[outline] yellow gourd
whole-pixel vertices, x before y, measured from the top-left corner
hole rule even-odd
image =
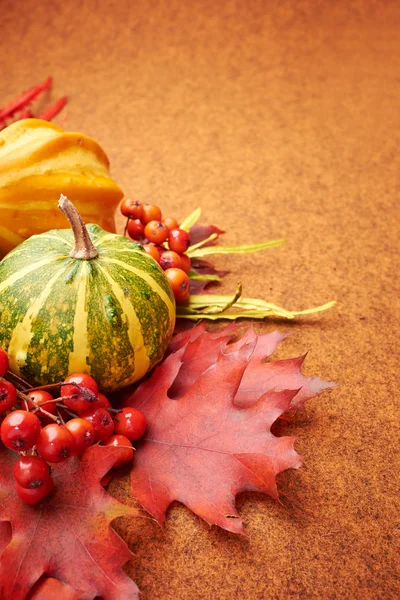
[[[115,232],[114,213],[119,202],[123,196],[123,192],[110,176],[108,158],[100,146],[92,139],[82,134],[66,132],[52,123],[38,119],[25,119],[14,123],[0,132],[0,259],[16,246],[32,235],[56,228],[65,228],[65,219],[57,208],[57,201],[61,193],[71,197],[85,222],[96,223],[107,231]]]

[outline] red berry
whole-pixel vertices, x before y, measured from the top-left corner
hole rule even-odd
[[[103,446],[114,446],[120,448],[120,458],[118,458],[113,467],[115,469],[119,468],[128,464],[133,458],[134,450],[130,441],[125,435],[113,435],[104,442]]]
[[[141,218],[142,223],[145,225],[151,221],[161,221],[162,217],[161,209],[156,205],[149,204],[145,204],[143,207],[143,214]]]
[[[71,433],[64,425],[60,425],[55,422],[44,427],[41,431],[37,440],[36,445],[37,450],[41,457],[47,461],[56,463],[63,462],[73,454],[75,444],[74,439]]]
[[[144,234],[146,239],[150,242],[157,244],[162,244],[167,239],[169,232],[168,228],[160,221],[152,220],[145,225]]]
[[[163,270],[170,268],[181,268],[181,259],[180,255],[173,251],[170,250],[163,253],[160,258],[160,265]]]
[[[181,264],[180,268],[186,273],[190,273],[189,272],[191,269],[191,261],[190,257],[183,253],[184,254],[180,254]]]
[[[77,455],[81,454],[94,442],[95,438],[95,433],[93,425],[88,420],[81,418],[74,418],[66,423],[65,427],[69,430],[73,437],[74,441],[74,448],[73,453]]]
[[[89,410],[93,410],[97,408],[111,408],[111,404],[107,397],[103,394],[99,392],[97,395],[96,399],[92,402],[90,404],[89,408],[84,411]],[[68,420],[69,416],[67,416]]]
[[[84,411],[85,412],[88,410],[93,410],[97,408],[111,408],[111,404],[107,397],[103,394],[99,392],[96,397],[95,401],[91,402],[89,408]]]
[[[9,368],[9,361],[8,356],[4,349],[0,348],[0,377],[3,377]]]
[[[52,491],[54,487],[54,482],[51,476],[40,486],[35,488],[27,488],[20,486],[17,482],[16,487],[17,493],[20,499],[26,503],[31,505],[35,504],[39,502],[48,496]]]
[[[165,271],[165,274],[170,284],[174,294],[177,303],[182,303],[186,302],[189,298],[190,294],[190,281],[188,276],[182,269],[174,268],[170,268]]]
[[[63,385],[61,388],[61,396],[66,407],[78,414],[80,414],[92,408],[97,399],[98,392],[98,388],[97,384],[93,378],[86,374],[74,374],[67,377],[64,383],[70,384],[72,385]]]
[[[36,390],[28,393],[27,394],[28,397],[35,402],[35,404],[43,408],[47,412],[53,415],[57,415],[57,409],[56,404],[52,395],[44,390]],[[30,411],[35,413],[38,417],[42,424],[47,424],[50,422],[54,422],[47,415],[30,405]]]
[[[134,240],[141,240],[144,236],[144,226],[142,222],[138,219],[130,219],[127,226],[127,231],[130,237]]]
[[[148,253],[158,264],[160,261],[160,257],[161,255],[159,250],[156,245],[150,244],[145,244],[141,247]]]
[[[190,239],[189,234],[187,231],[177,228],[169,231],[168,242],[169,248],[174,251],[180,254],[184,253],[188,248],[190,243]]]
[[[12,407],[17,401],[17,394],[16,389],[13,384],[8,381],[4,379],[0,379],[0,413],[3,413],[12,408]]]
[[[95,442],[100,441],[104,441],[113,434],[114,430],[114,423],[112,418],[107,410],[103,408],[98,408],[86,412],[81,415],[83,419],[85,419],[93,425],[95,433]]]
[[[111,408],[111,404],[107,397],[103,394],[98,392],[97,401],[93,404],[92,408]]]
[[[13,470],[16,481],[22,488],[36,488],[42,486],[50,476],[50,468],[46,461],[41,457],[34,455],[22,456],[15,464]]]
[[[120,208],[121,213],[125,216],[132,219],[141,219],[143,212],[143,204],[136,200],[127,198],[122,201]]]
[[[126,436],[130,440],[136,440],[142,437],[145,431],[147,422],[144,414],[138,409],[130,407],[124,407],[121,412],[117,413],[115,417],[115,433]]]
[[[41,431],[41,427],[40,422],[37,416],[27,411],[21,410],[15,410],[7,415],[4,419],[1,425],[1,438],[4,445],[12,450],[21,451],[27,450],[34,446]]]
[[[162,221],[163,223],[169,230],[179,228],[179,225],[175,218],[169,217],[165,217]]]

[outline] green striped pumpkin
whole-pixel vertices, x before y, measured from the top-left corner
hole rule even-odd
[[[62,381],[70,373],[89,373],[98,383],[100,390],[107,392],[117,390],[141,378],[162,359],[173,332],[175,321],[175,302],[171,288],[161,268],[140,246],[119,235],[109,233],[91,223],[86,227],[98,255],[88,260],[69,256],[77,242],[72,230],[54,230],[31,237],[9,253],[0,263],[0,344],[9,354],[11,370],[36,386]]]

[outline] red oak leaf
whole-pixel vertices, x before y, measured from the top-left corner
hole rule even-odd
[[[68,585],[56,579],[48,577],[44,577],[33,587],[29,595],[29,600],[82,600],[82,593],[72,588]]]
[[[118,457],[119,452],[117,448],[95,446],[88,449],[81,459],[73,458],[60,465],[53,465],[52,472],[56,487],[55,493],[45,502],[35,506],[26,505],[17,496],[13,479],[13,465],[18,455],[4,449],[0,450],[0,547],[2,551],[0,559],[0,599],[5,600],[23,600],[32,590],[32,598],[78,598],[82,600],[91,600],[97,596],[113,599],[139,598],[137,585],[122,571],[122,566],[132,555],[125,543],[111,528],[110,523],[117,517],[124,515],[140,515],[136,509],[125,506],[110,496],[100,483],[101,479],[112,467]],[[61,595],[59,591],[61,584],[53,579],[64,583]]]
[[[260,373],[258,389],[248,372],[261,361],[261,357],[270,354],[284,337],[277,333],[259,337],[250,329],[239,341],[228,343],[238,327],[232,325],[225,330],[210,334],[201,327],[179,334],[172,343],[172,352],[152,376],[141,384],[125,403],[144,411],[148,422],[148,430],[135,455],[135,465],[131,472],[132,493],[146,509],[160,522],[164,521],[167,508],[173,500],[178,500],[211,524],[216,524],[234,533],[244,533],[243,526],[235,507],[235,496],[244,490],[261,491],[277,499],[276,475],[284,469],[301,466],[301,460],[293,447],[295,437],[275,437],[269,430],[278,417],[289,410],[299,389],[266,389]],[[243,382],[247,382],[251,399],[246,407],[237,405],[235,401]],[[241,405],[247,393],[242,389]],[[302,384],[309,381],[302,376]],[[275,379],[275,388],[281,383]]]
[[[291,409],[296,409],[302,406],[305,401],[334,386],[333,382],[323,382],[318,377],[313,378],[305,377],[300,370],[306,355],[299,357],[276,361],[264,362],[287,336],[276,332],[260,335],[256,335],[251,327],[235,344],[232,339],[240,330],[237,324],[233,323],[226,328],[214,333],[207,333],[203,324],[180,333],[174,337],[170,345],[170,350],[174,352],[185,345],[183,364],[169,392],[169,397],[178,398],[185,394],[200,374],[214,363],[222,347],[228,352],[235,350],[243,344],[254,340],[255,347],[234,399],[235,404],[242,407],[252,406],[266,391],[289,389],[298,391],[291,404]]]
[[[234,401],[237,406],[244,407],[251,406],[260,395],[272,390],[298,390],[290,405],[291,410],[301,408],[305,401],[319,394],[323,391],[334,387],[335,383],[322,381],[317,377],[306,377],[300,371],[306,355],[298,357],[275,361],[265,362],[265,358],[271,355],[279,344],[287,336],[274,332],[266,335],[257,336],[256,346],[243,377]],[[255,334],[251,329],[236,343],[227,347],[234,348],[239,344],[245,343],[247,339],[252,339]]]

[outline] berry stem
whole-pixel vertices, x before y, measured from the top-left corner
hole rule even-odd
[[[47,411],[39,405],[28,396],[22,392],[18,390],[17,391],[17,397],[21,399],[24,402],[25,408],[28,402],[29,403],[36,409],[35,412],[39,411],[41,412],[52,420],[57,422],[57,417],[56,417]]]
[[[57,408],[63,409],[66,413],[74,418],[76,418],[78,415],[72,411],[66,408],[62,402],[59,402],[56,404]],[[60,417],[61,419],[61,416]]]
[[[17,390],[25,391],[30,388],[30,384],[20,376],[15,374],[10,371],[7,371],[5,378],[6,379],[12,383]]]
[[[59,421],[61,421],[62,425],[65,425],[65,422],[61,414],[60,410],[57,410],[58,418]],[[57,409],[58,407],[60,405],[57,405]],[[66,408],[65,410],[67,410]]]
[[[96,402],[97,398],[96,394],[90,389],[75,382],[64,382],[60,384],[60,387],[67,386],[72,386],[76,387],[83,399],[84,399],[90,402]],[[65,399],[75,399],[79,395],[75,393],[67,396],[62,396],[62,400],[65,401]]]
[[[98,257],[98,252],[90,238],[88,231],[77,209],[67,197],[61,194],[59,199],[58,206],[68,220],[72,228],[75,240],[75,244],[73,249],[70,253],[70,256],[77,259],[86,260],[91,260]]]
[[[129,219],[130,221],[129,217],[128,217],[125,224],[123,235],[126,236],[127,231],[129,222]]]
[[[63,384],[60,382],[56,383],[50,384],[45,385],[32,387],[28,384],[28,388],[23,391],[28,392],[33,392],[39,390],[43,390],[47,391],[50,390],[55,389],[61,386]]]
[[[81,394],[86,399],[91,402],[96,402],[96,395],[86,388],[74,382],[60,382],[52,384],[30,388],[24,390],[25,393],[30,393],[39,390],[43,390],[47,391],[62,387],[67,385],[76,387]],[[73,394],[69,396],[63,396],[61,400],[68,399],[74,399],[77,394]],[[60,401],[60,398],[57,398],[56,401]]]

